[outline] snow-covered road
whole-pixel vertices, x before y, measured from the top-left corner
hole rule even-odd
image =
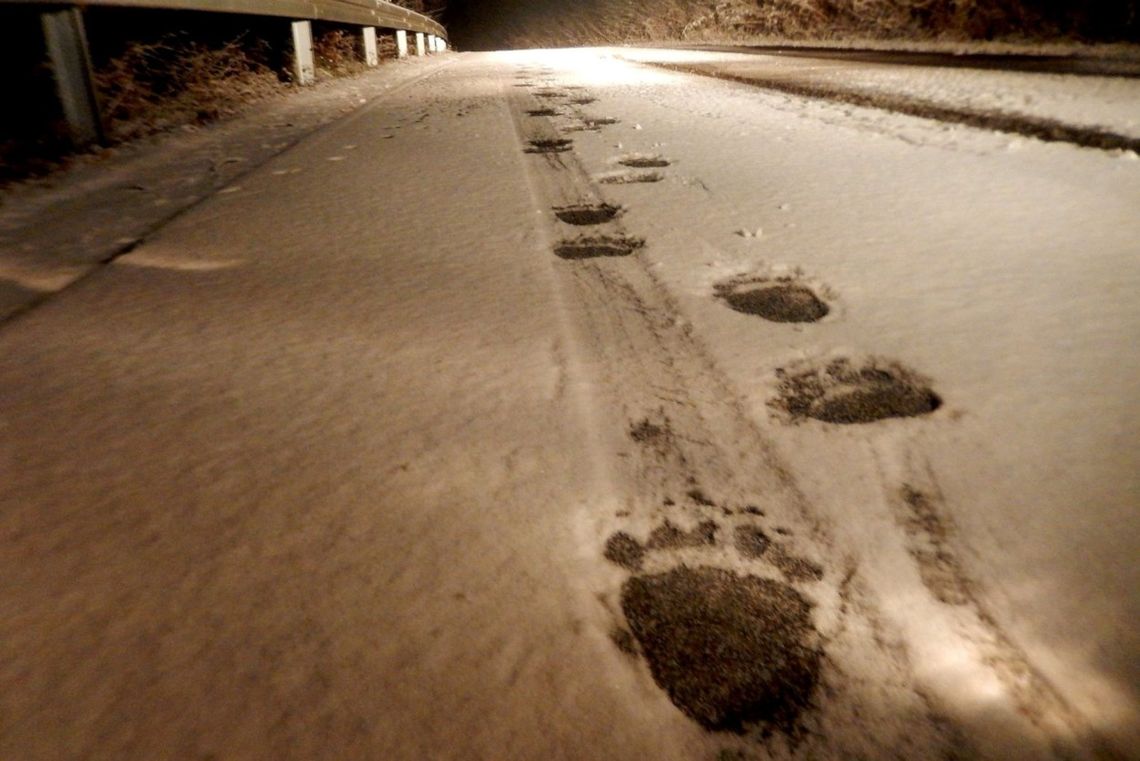
[[[1130,758],[1140,744],[1139,410],[1140,406],[1140,163],[1137,158],[801,98],[639,65],[605,49],[460,55],[303,140],[173,220],[133,250],[0,328],[0,758],[435,759]]]

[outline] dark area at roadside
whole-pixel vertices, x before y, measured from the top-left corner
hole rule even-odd
[[[802,44],[788,45],[761,44],[749,45],[682,43],[664,46],[700,51],[705,50],[811,59],[910,66],[1071,75],[1080,76],[1140,78],[1140,48],[1131,55],[1093,55],[1071,52],[1057,54],[959,52],[865,49],[853,47],[827,47]]]
[[[169,130],[201,125],[235,114],[248,105],[287,92],[293,79],[289,20],[281,18],[175,11],[99,8],[85,9],[84,20],[95,76],[95,82],[109,146]],[[8,73],[8,103],[15,106],[0,111],[0,186],[24,179],[45,175],[65,165],[74,152],[55,92],[38,9],[0,8],[0,28],[5,28],[7,44],[0,50],[0,63]],[[360,28],[316,21],[313,26],[317,80],[358,73],[364,69]],[[421,12],[438,15],[438,7],[430,0],[407,0],[397,3]],[[395,58],[395,45],[390,35],[380,35],[380,58]]]
[[[1109,0],[1092,3],[1079,0],[579,0],[572,4],[557,0],[470,0],[451,5],[443,18],[457,46],[468,49],[563,46],[643,41],[738,40],[760,37],[825,40],[860,38],[919,40],[979,40],[1113,42],[1140,42],[1140,0]]]

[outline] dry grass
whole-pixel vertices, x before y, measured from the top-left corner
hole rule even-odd
[[[108,137],[114,142],[121,142],[186,124],[202,124],[237,112],[245,105],[280,93],[287,87],[253,46],[239,39],[211,48],[178,35],[171,35],[152,43],[135,43],[96,72],[95,79],[108,129]]]
[[[208,43],[194,37],[192,32],[178,32],[162,35],[156,31],[146,40],[119,44],[113,36],[94,76],[108,143],[114,145],[187,125],[200,125],[237,114],[254,103],[285,94],[291,90],[292,56],[285,50],[287,35],[265,35],[265,30],[255,26],[224,42],[224,33],[207,29]],[[0,137],[0,187],[28,178],[47,175],[68,164],[73,152],[65,125],[53,105],[46,114],[32,116],[27,124],[5,125]],[[360,29],[318,24],[314,36],[314,57],[318,80],[357,75],[366,69]],[[444,10],[441,0],[398,0],[398,4],[436,16]],[[380,34],[377,49],[382,60],[397,57],[392,34]],[[44,88],[50,87],[50,76],[36,71]],[[150,32],[146,25],[135,22],[143,34]]]
[[[58,169],[61,165],[64,157],[71,150],[65,130],[53,124],[41,137],[33,139],[24,138],[20,139],[10,138],[0,139],[0,190],[11,184],[30,178],[45,176]]]
[[[734,25],[736,30],[753,34],[781,34],[796,36],[859,34],[872,36],[943,37],[958,39],[985,39],[1026,33],[1048,36],[1059,34],[1060,30],[1052,27],[1045,17],[1020,0],[866,0],[774,0],[758,4],[754,9],[738,13]]]
[[[149,43],[133,43],[97,71],[95,78],[111,142],[122,142],[188,124],[203,124],[238,113],[247,105],[288,92],[292,59],[285,57],[283,71],[276,71],[269,63],[274,57],[265,42],[240,38],[211,47],[177,33]],[[327,79],[358,74],[365,70],[360,34],[334,28],[316,36],[313,42],[317,79]],[[389,51],[382,45],[381,54]]]
[[[363,45],[360,33],[350,33],[344,30],[336,29],[317,36],[312,44],[317,77],[321,79],[358,74],[367,68],[363,60]]]

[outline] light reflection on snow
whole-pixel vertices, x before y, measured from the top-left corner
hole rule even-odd
[[[134,267],[193,272],[205,272],[226,269],[238,266],[245,262],[241,259],[190,255],[183,252],[164,250],[160,247],[148,247],[120,258],[115,262]]]
[[[647,68],[616,65],[617,49],[603,48],[574,48],[564,49],[506,51],[489,54],[492,58],[517,65],[545,65],[562,70],[553,73],[561,75],[573,73],[575,83],[594,86],[643,84],[659,80],[663,76],[662,72]]]
[[[42,263],[29,263],[13,258],[6,261],[0,261],[0,280],[9,281],[24,289],[43,293],[54,292],[65,288],[88,271],[88,267],[77,265],[46,265]]]

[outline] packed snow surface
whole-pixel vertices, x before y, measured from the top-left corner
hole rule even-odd
[[[631,48],[620,55],[637,61],[703,67],[736,77],[755,77],[854,92],[871,96],[901,96],[937,106],[1005,116],[1045,119],[1069,125],[1108,130],[1131,137],[1140,137],[1140,78],[1121,76],[1095,76],[870,63],[821,58],[715,52]]]
[[[454,55],[266,159],[144,236],[135,248],[70,285],[36,280],[51,297],[0,326],[0,758],[424,759],[1127,758],[1140,744],[1139,640],[1140,362],[1140,164],[1133,155],[1091,150],[813,100],[636,64],[625,49]],[[1010,99],[1033,83],[951,72],[945,92]],[[1098,103],[1080,81],[1050,89],[1050,103]],[[938,76],[892,72],[875,81],[928,92]],[[49,272],[49,264],[20,248],[6,273]],[[1132,119],[1110,88],[1095,123]]]

